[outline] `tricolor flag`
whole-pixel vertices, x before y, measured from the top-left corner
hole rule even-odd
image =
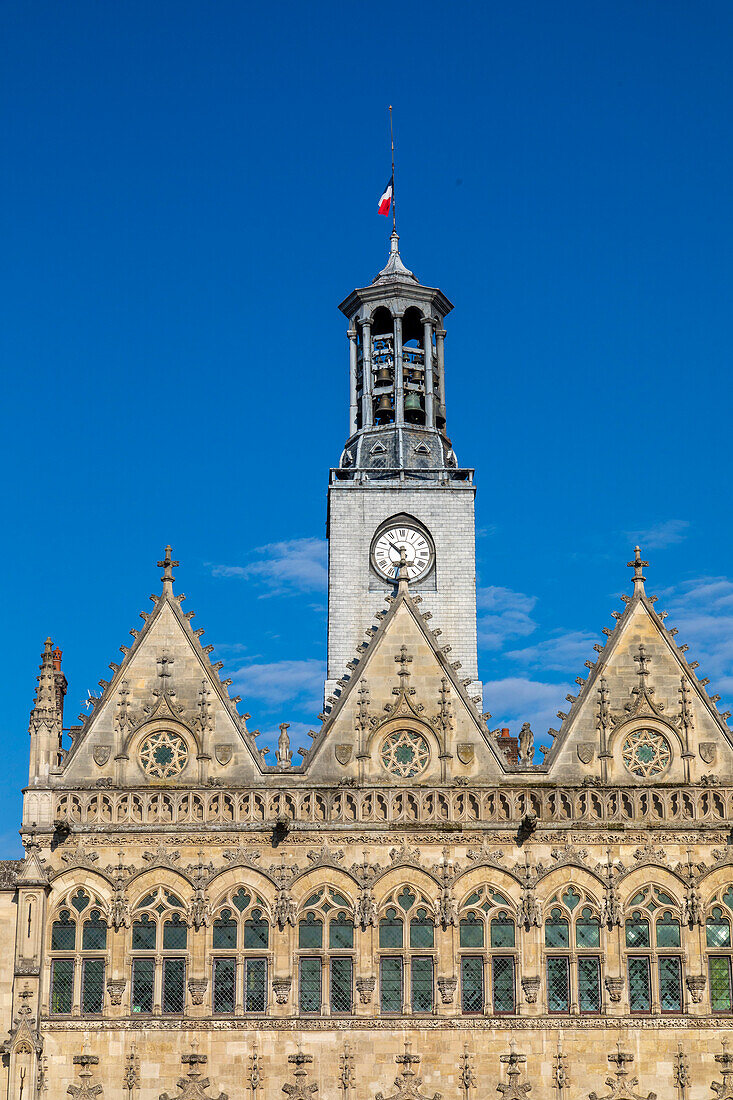
[[[390,212],[393,198],[393,177],[391,177],[387,184],[378,204],[378,214],[387,216]]]

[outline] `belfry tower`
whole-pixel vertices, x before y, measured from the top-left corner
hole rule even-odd
[[[405,552],[412,593],[423,597],[423,609],[432,613],[436,625],[453,647],[450,659],[460,661],[462,679],[470,681],[469,692],[477,689],[474,495],[473,470],[459,467],[447,431],[444,343],[444,320],[453,305],[440,289],[423,286],[401,260],[398,234],[393,231],[388,262],[368,287],[356,289],[339,306],[349,321],[350,377],[349,435],[338,468],[331,470],[328,498],[329,596],[327,696],[332,692],[385,596],[393,591],[402,548]]]

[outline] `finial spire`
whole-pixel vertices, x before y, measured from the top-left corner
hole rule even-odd
[[[644,582],[646,578],[644,577],[642,572],[643,568],[648,567],[649,562],[641,559],[641,551],[638,545],[634,549],[634,560],[627,563],[627,567],[634,569],[634,578],[633,576],[634,589],[633,596],[645,596]]]
[[[157,566],[164,570],[162,578],[163,586],[163,594],[171,597],[173,594],[173,583],[174,579],[172,569],[179,566],[179,562],[171,559],[172,549],[171,545],[167,545],[165,549],[165,554],[164,559],[157,562]]]

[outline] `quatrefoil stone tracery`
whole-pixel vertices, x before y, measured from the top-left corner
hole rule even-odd
[[[630,773],[640,778],[649,778],[659,775],[665,771],[671,762],[671,750],[669,744],[663,735],[652,729],[643,728],[630,732],[623,742],[621,754],[623,763]]]
[[[428,763],[430,752],[426,740],[418,733],[408,730],[398,730],[388,735],[383,742],[380,751],[381,760],[383,765],[390,774],[404,778],[412,777],[424,770]]]
[[[174,777],[182,771],[186,763],[188,755],[188,750],[184,739],[178,734],[168,730],[160,730],[147,735],[140,746],[139,759],[145,773],[154,778],[164,779]]]

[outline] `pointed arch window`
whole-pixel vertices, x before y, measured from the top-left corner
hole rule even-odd
[[[731,954],[731,920],[733,916],[733,890],[729,887],[725,892],[713,898],[705,923],[705,935],[708,959],[711,1010],[715,1013],[723,1013],[730,1014],[733,1010],[733,960]]]
[[[269,946],[269,923],[264,901],[259,895],[240,887],[223,898],[212,925],[212,1007],[215,1014],[264,1013],[267,1007],[267,978],[270,967]]]
[[[68,899],[70,907],[63,906],[51,924],[50,1013],[54,1015],[69,1015],[76,1012],[86,1015],[101,1015],[104,1007],[107,937],[107,925],[100,908],[96,907],[98,900],[80,888]]]
[[[411,887],[406,886],[393,892],[379,922],[379,984],[380,1006],[383,1013],[401,1013],[406,1010],[417,1015],[431,1013],[434,1007],[435,965],[435,927],[430,900]]]
[[[173,894],[162,887],[142,900],[133,918],[131,934],[131,1011],[135,1014],[148,1014],[159,1011],[166,1015],[181,1015],[185,1012],[188,930],[183,914],[183,903]]]
[[[549,899],[550,909],[545,921],[544,934],[547,1007],[549,1012],[559,1014],[600,1012],[602,1007],[601,966],[601,923],[596,901],[577,885],[570,885]]]
[[[624,932],[627,955],[627,969],[630,1012],[642,1014],[657,1012],[681,1012],[683,1008],[683,982],[681,945],[681,916],[678,903],[668,892],[655,885],[649,885],[637,892],[629,901],[630,913],[626,920]]]
[[[461,990],[461,1009],[464,1014],[481,1014],[489,1010],[498,1015],[515,1013],[516,1007],[516,981],[517,961],[515,949],[516,931],[514,916],[507,908],[509,901],[501,892],[487,885],[472,893],[462,904],[459,921],[459,963]]]
[[[298,1001],[301,1014],[310,1015],[320,1014],[324,1005],[328,1005],[331,1014],[341,1015],[353,1012],[354,928],[351,903],[344,895],[330,887],[323,887],[307,899],[298,926]]]

